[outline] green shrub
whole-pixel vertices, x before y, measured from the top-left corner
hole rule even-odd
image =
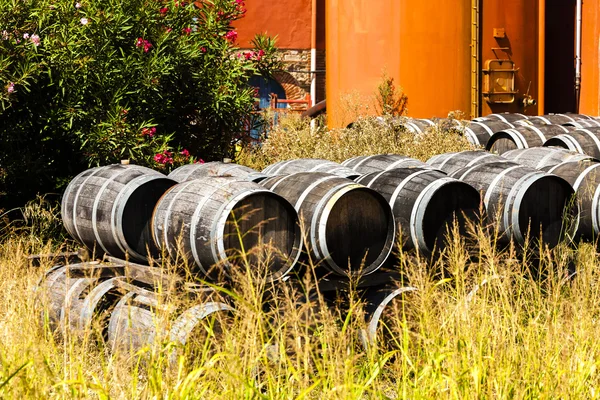
[[[194,162],[196,158],[215,159],[230,154],[233,139],[242,131],[244,119],[254,108],[254,93],[247,83],[252,75],[266,72],[275,66],[273,41],[262,37],[255,40],[255,51],[240,54],[235,44],[237,33],[230,24],[245,15],[243,0],[203,0],[192,3],[178,1],[142,0],[79,0],[0,0],[0,150],[0,193],[23,200],[37,193],[61,188],[73,175],[89,165],[102,165],[128,159],[137,164],[169,169],[179,162]],[[12,203],[5,198],[5,206]]]

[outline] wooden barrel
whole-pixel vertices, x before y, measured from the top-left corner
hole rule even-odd
[[[293,268],[299,257],[302,245],[302,239],[297,214],[293,206],[284,198],[253,182],[243,181],[234,178],[216,177],[207,177],[178,184],[167,191],[157,204],[152,221],[152,230],[154,239],[158,246],[165,249],[173,258],[177,258],[179,250],[183,251],[182,255],[207,278],[217,279],[236,263],[243,250],[253,264],[262,261],[269,263],[269,279],[275,280],[283,277]],[[262,258],[270,253],[268,261]]]
[[[360,156],[349,159],[343,162],[342,165],[350,168],[361,175],[379,171],[388,170],[396,168],[416,167],[429,168],[428,164],[422,162],[422,161],[406,156],[394,154],[379,154],[381,155]]]
[[[223,328],[216,325],[220,322],[229,319],[230,315],[234,310],[231,306],[223,302],[211,300],[193,306],[180,312],[172,305],[160,302],[155,293],[139,288],[122,297],[112,311],[108,326],[108,346],[114,352],[126,352],[133,354],[146,346],[151,346],[157,337],[164,337],[181,344],[185,344],[201,337],[206,338],[206,328],[210,328],[213,335]]]
[[[528,119],[528,122],[535,125],[550,125],[554,124],[561,125],[567,123],[572,122],[578,119],[588,119],[589,117],[585,115],[581,114],[572,114],[549,114],[541,116],[533,116]]]
[[[496,120],[511,124],[517,121],[523,120],[527,120],[529,117],[525,115],[518,113],[493,113],[495,114],[490,114],[483,117],[474,118],[473,121],[479,122],[490,121],[494,121]]]
[[[477,146],[485,147],[493,134],[499,131],[514,128],[514,124],[498,120],[495,121],[491,120],[486,120],[482,121],[471,121],[465,128],[464,134],[469,142]]]
[[[476,165],[456,171],[452,176],[471,185],[481,192],[488,217],[495,225],[500,236],[497,241],[501,244],[507,244],[512,240],[519,245],[524,245],[528,236],[535,240],[540,238],[540,231],[542,242],[553,248],[559,241],[566,230],[573,226],[572,224],[564,225],[573,216],[572,201],[574,190],[565,180],[557,176],[548,174],[538,170],[509,161],[503,161]]]
[[[411,294],[419,290],[414,287],[390,287],[388,288],[376,288],[368,290],[364,296],[366,328],[360,332],[362,344],[365,349],[371,348],[374,345],[384,345],[384,343],[378,343],[380,339],[386,339],[394,337],[398,337],[399,332],[397,330],[403,322],[410,318],[410,311],[412,307],[407,302]]]
[[[106,340],[108,336],[108,320],[112,311],[120,299],[132,290],[133,285],[127,283],[125,277],[118,276],[113,278],[107,279],[95,285],[84,298],[79,311],[78,329],[82,332],[91,332],[93,328],[93,324],[97,323],[102,337]]]
[[[229,177],[234,177],[243,180],[247,180],[256,182],[266,178],[266,175],[262,174],[254,169],[241,165],[233,163],[225,163],[216,161],[200,164],[189,164],[179,167],[170,173],[168,177],[180,183],[182,182],[199,178],[214,176]]]
[[[517,149],[506,152],[502,156],[511,161],[527,166],[545,171],[546,171],[555,166],[564,162],[580,161],[585,160],[594,160],[594,158],[586,155],[561,148],[555,147],[533,147],[526,149]]]
[[[329,160],[319,159],[306,159],[296,159],[278,162],[268,166],[261,172],[269,176],[287,175],[302,172],[321,172],[331,174],[350,179],[353,179],[361,175],[349,168]]]
[[[576,119],[578,120],[568,122],[562,125],[564,126],[576,128],[585,128],[596,127],[600,127],[600,121],[592,119]]]
[[[39,288],[40,300],[44,308],[42,315],[42,322],[44,325],[47,321],[50,330],[55,331],[59,326],[61,312],[68,289],[73,283],[75,279],[69,279],[67,274],[68,270],[66,266],[58,266],[51,269],[37,286]]]
[[[368,274],[379,268],[388,257],[394,244],[395,232],[395,224],[392,210],[384,198],[375,191],[348,179],[325,173],[299,173],[291,175],[274,177],[263,180],[261,184],[287,199],[299,213],[312,260],[315,264],[319,263],[332,272],[342,275]]]
[[[420,253],[430,254],[445,247],[445,237],[455,218],[459,223],[461,233],[466,231],[466,219],[470,218],[475,219],[480,205],[480,196],[477,190],[465,183],[449,177],[441,171],[419,168],[401,168],[385,171],[375,172],[361,177],[357,181],[381,194],[389,203],[393,211],[396,223],[401,236],[401,242],[404,250],[417,249]]]
[[[422,119],[408,118],[404,125],[408,130],[410,132],[416,135],[422,134],[426,132],[430,128],[436,125],[435,122],[429,119]]]
[[[171,326],[169,333],[169,337],[172,342],[184,345],[194,354],[203,349],[207,348],[211,341],[219,339],[223,332],[231,326],[233,315],[235,311],[233,307],[225,302],[217,301],[208,301],[201,304],[194,305],[181,313]],[[176,355],[174,352],[170,359],[176,362]]]
[[[497,132],[491,137],[487,144],[486,149],[487,150],[501,155],[506,152],[515,149],[519,149],[542,146],[549,138],[566,133],[574,129],[565,126],[557,125],[534,126],[532,125],[513,128]]]
[[[176,182],[157,172],[141,166],[119,164],[90,169],[76,176],[69,184],[63,196],[61,212],[65,227],[71,236],[92,250],[102,253],[106,253],[122,259],[130,258],[142,262],[147,262],[148,256],[157,256],[156,249],[151,238],[150,223],[153,210],[159,198]]]
[[[427,160],[427,164],[436,169],[440,170],[449,175],[465,167],[491,162],[502,161],[504,158],[496,154],[481,150],[475,150],[471,151],[467,151],[450,153],[445,153],[434,156]]]
[[[134,354],[144,347],[153,344],[158,333],[165,335],[166,330],[163,323],[157,319],[155,309],[159,307],[159,303],[154,293],[149,291],[132,291],[123,296],[114,308],[110,316],[108,327],[108,347],[113,353],[122,352]]]
[[[561,134],[547,140],[544,144],[544,146],[552,146],[561,147],[596,158],[600,158],[600,127],[590,128],[577,129],[566,134]]]
[[[577,236],[588,240],[595,240],[600,234],[600,162],[589,160],[581,161],[567,161],[552,167],[548,172],[559,176],[569,182],[577,194],[577,198],[579,205],[579,224],[577,232]]]

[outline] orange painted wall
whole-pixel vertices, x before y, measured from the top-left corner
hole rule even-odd
[[[583,2],[582,15],[582,64],[581,79],[580,112],[586,114],[596,116],[600,115],[600,77],[599,79],[600,61],[599,47],[600,45],[600,6],[597,0],[587,0]]]
[[[388,75],[398,80],[400,56],[399,35],[400,5],[398,0],[328,0],[326,4],[326,52],[327,74],[326,84],[328,116],[328,126],[333,127],[344,126],[352,121],[353,115],[348,115],[345,104],[342,98],[355,93],[361,97],[360,101],[369,102],[373,112],[373,95],[380,81],[383,72],[387,71]]]
[[[485,69],[485,61],[491,59],[512,59],[515,63],[515,67],[519,69],[515,77],[515,87],[519,92],[514,103],[510,104],[489,104],[482,97],[481,106],[481,114],[485,115],[490,113],[509,112],[524,112],[520,101],[526,93],[530,82],[531,87],[529,92],[535,99],[539,99],[538,90],[538,1],[526,0],[483,0],[481,10],[482,14],[481,33],[481,66]],[[495,39],[493,35],[493,28],[504,28],[506,33],[506,39]],[[537,115],[538,111],[537,106],[533,106],[526,109],[526,114]],[[492,47],[509,47],[508,53],[501,50],[492,51]]]
[[[283,49],[311,49],[311,14],[312,0],[246,0],[247,13],[245,17],[235,22],[234,26],[238,32],[238,41],[241,48],[251,47],[250,42],[255,34],[265,32],[270,36],[278,35],[277,46]]]
[[[402,87],[408,96],[409,116],[420,117],[446,116],[449,111],[461,110],[469,114],[470,104],[470,0],[461,0],[457,2],[432,2],[417,0],[328,0],[326,9],[327,19],[327,99],[329,126],[343,126],[350,122],[339,97],[352,93],[357,93],[373,105],[373,100],[368,98],[375,93],[384,72],[395,80],[396,85]],[[368,112],[376,113],[372,105]]]
[[[408,115],[419,118],[446,117],[449,111],[460,110],[468,116],[470,112],[471,62],[471,0],[437,1],[407,0],[396,1],[400,3],[400,20],[396,22],[400,28],[399,44],[400,60],[399,83],[409,98]]]

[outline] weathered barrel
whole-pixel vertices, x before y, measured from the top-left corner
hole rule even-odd
[[[567,161],[552,167],[548,172],[559,176],[569,182],[576,192],[579,205],[579,223],[577,235],[585,239],[592,240],[596,239],[600,234],[600,162],[589,160],[582,161]]]
[[[68,268],[65,266],[57,266],[48,271],[42,280],[37,286],[40,296],[40,300],[45,309],[42,315],[42,323],[48,323],[50,330],[55,330],[59,327],[61,311],[69,288],[74,283],[75,279],[70,279],[68,275]]]
[[[572,114],[550,114],[539,116],[533,116],[528,119],[528,122],[535,125],[550,125],[554,124],[561,125],[567,123],[572,122],[578,119],[588,119],[589,117],[585,115],[581,114]]]
[[[570,220],[573,216],[572,199],[574,192],[573,188],[563,179],[526,166],[509,161],[503,161],[476,165],[456,171],[452,176],[473,186],[483,194],[483,201],[489,218],[495,225],[499,234],[498,243],[507,245],[512,239],[516,244],[523,245],[528,237],[534,240],[541,238],[544,244],[553,247],[558,243],[565,231],[574,226]]]
[[[94,323],[96,323],[103,338],[107,339],[108,320],[112,311],[120,299],[132,290],[134,286],[126,282],[125,277],[121,276],[117,276],[98,283],[86,294],[79,309],[79,314],[78,329],[82,332],[89,332],[93,330]]]
[[[523,120],[527,120],[529,117],[525,115],[518,113],[497,113],[493,114],[490,114],[482,117],[474,118],[473,121],[477,122],[492,121],[497,120],[508,123],[513,123],[517,121]]]
[[[108,346],[114,352],[119,351],[133,354],[146,346],[151,346],[157,337],[164,338],[183,344],[193,345],[192,341],[204,338],[209,334],[216,334],[222,327],[218,324],[223,321],[228,321],[231,314],[234,310],[230,305],[215,299],[208,299],[203,303],[194,305],[180,312],[171,305],[161,302],[153,292],[138,288],[122,297],[112,311],[108,326]]]
[[[425,133],[431,127],[436,125],[435,122],[429,119],[422,119],[408,118],[404,125],[410,132],[417,135]]]
[[[63,196],[61,212],[65,227],[71,236],[98,253],[106,253],[122,259],[129,258],[146,263],[148,256],[156,256],[156,249],[151,238],[150,223],[153,210],[159,198],[176,182],[160,173],[141,166],[119,164],[87,170],[76,176],[69,184]]]
[[[225,163],[216,161],[200,164],[189,164],[179,167],[171,172],[168,177],[180,183],[182,182],[199,178],[214,176],[229,177],[233,177],[256,182],[267,177],[254,169],[241,165],[233,163]]]
[[[152,222],[153,237],[158,246],[165,249],[171,257],[176,258],[180,249],[191,265],[195,264],[200,272],[208,278],[217,278],[233,266],[243,251],[249,257],[252,264],[262,261],[267,262],[263,257],[270,253],[268,279],[279,279],[292,269],[299,257],[302,245],[302,240],[297,214],[293,206],[284,198],[253,182],[243,181],[234,178],[216,177],[207,177],[177,184],[164,194],[156,206]]]
[[[564,162],[580,161],[585,160],[596,160],[592,157],[565,149],[556,147],[533,147],[526,149],[517,149],[506,152],[502,156],[511,161],[534,168],[546,171],[555,166]]]
[[[493,134],[499,131],[514,128],[514,124],[498,120],[486,120],[482,121],[472,121],[465,127],[464,134],[469,142],[475,145],[485,147]]]
[[[578,120],[568,122],[562,125],[565,126],[576,128],[585,128],[596,127],[600,127],[600,121],[592,119],[576,119]]]
[[[393,211],[398,230],[402,236],[401,241],[404,250],[417,249],[420,253],[430,254],[445,247],[445,238],[449,228],[452,229],[452,224],[455,219],[459,222],[459,228],[461,232],[466,232],[466,219],[476,219],[480,204],[480,197],[479,192],[469,185],[449,177],[441,171],[419,168],[402,168],[376,172],[363,176],[356,181],[380,193],[389,203]]]
[[[566,134],[561,134],[547,140],[544,144],[544,146],[551,146],[562,147],[579,153],[588,155],[596,158],[600,158],[600,127],[596,127],[594,128],[589,128],[577,129]]]
[[[394,244],[395,232],[395,223],[392,211],[384,197],[371,189],[345,178],[325,173],[298,173],[293,175],[273,177],[265,180],[260,183],[285,198],[294,205],[300,216],[312,260],[315,264],[319,263],[332,272],[343,275],[369,274],[379,268],[388,257]]]
[[[430,168],[427,164],[419,160],[406,156],[395,154],[379,154],[381,155],[360,156],[349,159],[343,162],[342,165],[350,168],[360,174],[368,174],[374,172],[399,168],[413,167]]]
[[[468,151],[449,153],[445,153],[434,156],[427,160],[427,164],[436,169],[440,170],[449,175],[462,168],[480,164],[499,161],[503,161],[504,158],[496,154],[481,150],[474,150],[472,151]]]
[[[302,172],[321,172],[331,174],[350,179],[353,179],[359,176],[360,174],[347,167],[331,161],[322,159],[296,159],[278,162],[268,166],[261,172],[269,176],[287,175]]]
[[[562,134],[570,132],[574,128],[558,125],[533,126],[534,125],[513,128],[497,132],[491,137],[486,146],[487,150],[501,155],[506,152],[515,149],[519,149],[542,146],[549,138]]]
[[[149,291],[132,291],[123,296],[113,309],[109,319],[108,330],[108,347],[113,353],[118,352],[123,352],[134,354],[145,346],[150,345],[154,342],[157,334],[166,335],[164,320],[159,322],[155,310],[159,307],[159,303],[154,293]]]
[[[385,343],[379,343],[379,338],[384,340],[398,336],[398,330],[402,323],[411,319],[411,310],[415,308],[408,299],[418,290],[414,287],[402,287],[376,288],[367,290],[364,296],[365,306],[365,310],[366,328],[361,331],[361,340],[364,347],[369,348],[374,345],[385,345]]]

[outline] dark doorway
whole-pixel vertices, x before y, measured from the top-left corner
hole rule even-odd
[[[563,113],[576,111],[576,103],[574,86],[575,78],[575,34],[576,0],[546,0],[545,37],[545,113]]]

